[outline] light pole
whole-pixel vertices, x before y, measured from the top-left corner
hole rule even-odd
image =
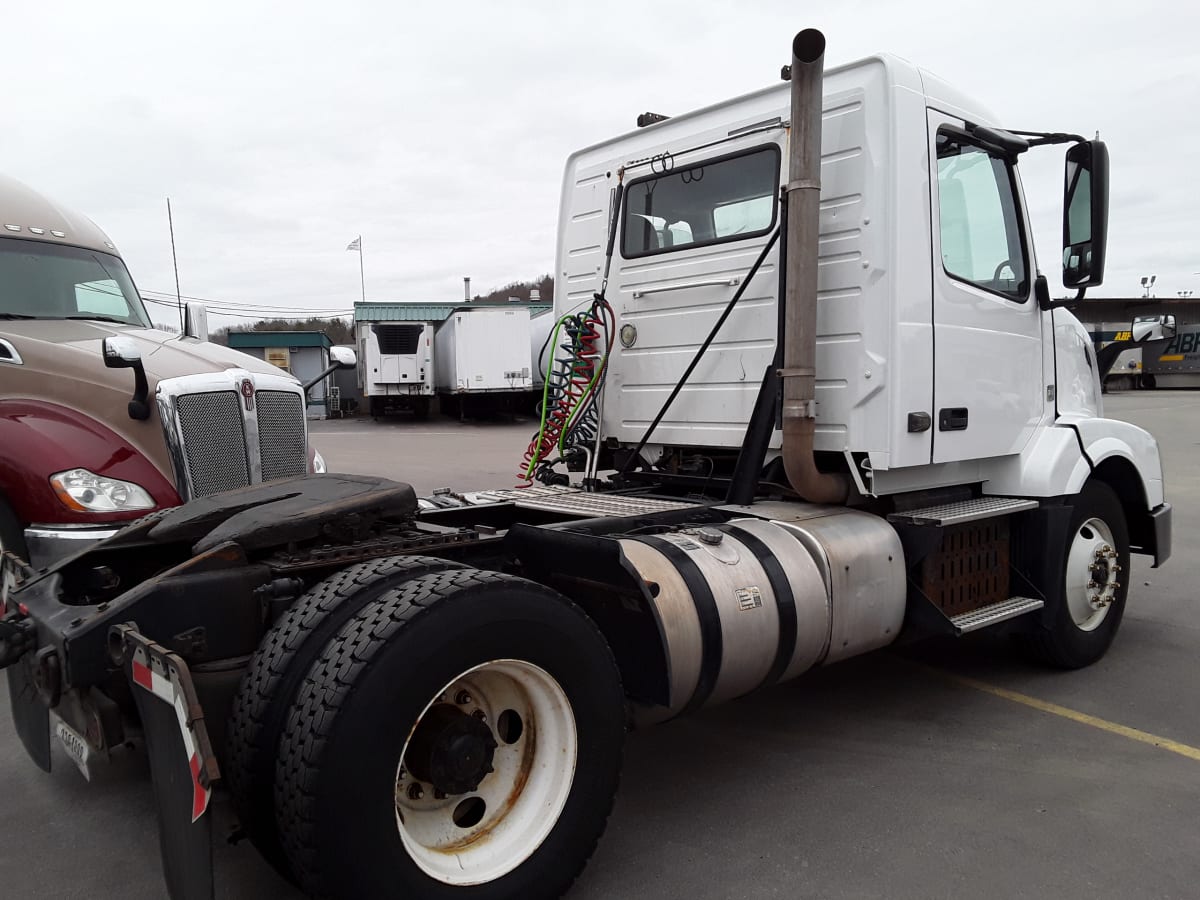
[[[1151,297],[1151,290],[1158,276],[1153,274],[1148,276],[1141,276],[1140,283],[1144,291],[1143,297]]]
[[[1182,299],[1190,298],[1194,294],[1193,290],[1178,290],[1177,293],[1178,297]]]

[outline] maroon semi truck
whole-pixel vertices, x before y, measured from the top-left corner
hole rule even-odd
[[[40,569],[92,543],[113,535],[121,526],[152,511],[236,487],[324,469],[323,461],[307,444],[304,386],[280,369],[242,353],[206,341],[203,307],[189,304],[189,325],[183,336],[156,329],[113,242],[89,219],[60,207],[16,181],[0,176],[0,550],[13,552]]]

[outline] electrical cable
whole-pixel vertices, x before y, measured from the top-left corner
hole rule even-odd
[[[597,293],[587,312],[565,315],[559,319],[552,334],[551,343],[557,349],[544,385],[540,426],[525,452],[523,470],[517,474],[528,486],[535,477],[544,482],[554,477],[547,467],[552,465],[551,454],[558,451],[558,460],[565,459],[591,441],[599,424],[598,417],[593,416],[595,392],[605,373],[613,342],[615,314],[607,300]]]

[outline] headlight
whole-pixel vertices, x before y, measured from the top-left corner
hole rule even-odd
[[[156,504],[145,489],[134,483],[100,476],[85,469],[75,469],[52,475],[49,480],[60,501],[70,509],[83,512],[115,512],[152,509]]]
[[[325,474],[327,471],[327,466],[325,461],[320,453],[314,449],[313,453],[312,470],[314,474]]]

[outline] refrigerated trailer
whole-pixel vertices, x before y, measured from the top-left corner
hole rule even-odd
[[[369,414],[375,418],[401,411],[411,411],[419,417],[427,416],[436,391],[434,380],[433,347],[435,323],[414,321],[394,322],[358,321],[356,325],[359,356],[359,383]]]
[[[1075,292],[1103,281],[1109,159],[1103,143],[1064,133],[1015,133],[945,81],[888,55],[823,71],[824,36],[809,29],[795,36],[785,83],[592,144],[569,157],[563,182],[555,277],[556,348],[538,428],[514,472],[527,487],[471,493],[423,510],[409,485],[355,476],[310,477],[218,495],[139,522],[84,553],[39,572],[12,560],[0,644],[17,731],[34,762],[48,769],[52,734],[86,765],[144,732],[154,782],[168,891],[174,899],[212,896],[210,792],[227,785],[244,832],[277,870],[317,897],[551,898],[566,891],[594,850],[614,799],[626,729],[681,716],[912,636],[997,631],[1049,666],[1083,668],[1110,650],[1129,596],[1130,553],[1168,559],[1171,517],[1156,440],[1139,427],[1105,417],[1090,336],[1039,274],[1018,173],[1020,157],[1045,145],[1066,144],[1062,279]]]

